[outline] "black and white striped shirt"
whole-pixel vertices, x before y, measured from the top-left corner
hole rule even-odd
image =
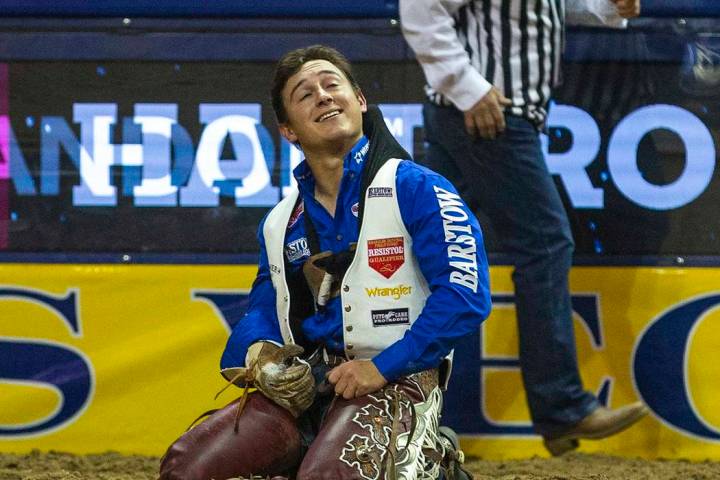
[[[524,117],[536,125],[542,125],[547,114],[546,110],[552,89],[560,80],[560,60],[564,34],[565,0],[400,0],[400,16],[404,35],[423,68],[428,84],[426,91],[430,100],[439,104],[452,104],[462,111],[468,110],[494,86],[512,101],[509,113]]]

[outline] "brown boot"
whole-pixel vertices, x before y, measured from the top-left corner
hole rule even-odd
[[[584,418],[570,430],[554,438],[544,438],[544,445],[553,456],[560,455],[574,449],[579,446],[579,439],[601,439],[619,433],[635,423],[648,413],[647,409],[640,401],[613,410],[600,406]]]

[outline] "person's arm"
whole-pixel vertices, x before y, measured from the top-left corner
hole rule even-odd
[[[613,2],[617,8],[617,12],[622,18],[627,19],[637,17],[640,15],[641,9],[641,0],[609,0]]]
[[[471,64],[469,56],[459,39],[455,30],[453,15],[469,0],[400,0],[399,5],[400,20],[404,37],[413,50],[418,61],[422,67],[429,85],[452,101],[457,108],[463,111],[469,110],[475,103],[489,92],[492,86]]]
[[[246,314],[234,327],[228,340],[221,359],[221,369],[246,366],[248,352],[251,346],[257,342],[266,341],[281,345],[283,341],[279,329],[276,308],[276,293],[270,277],[269,264],[262,231],[264,220],[258,230],[258,239],[260,243],[260,255],[258,271],[250,293],[249,304]],[[257,345],[253,350],[259,350]]]
[[[460,110],[465,112],[465,124],[468,134],[485,138],[493,138],[505,129],[504,107],[511,105],[510,101],[472,66],[468,54],[458,38],[454,25],[453,15],[458,9],[467,4],[469,0],[400,0],[399,5],[401,25],[405,39],[414,51],[417,59],[423,69],[426,79],[431,87],[445,96]]]
[[[329,373],[328,378],[336,393],[347,399],[355,398],[378,390],[398,377],[437,367],[461,338],[477,330],[480,324],[489,314],[491,306],[488,277],[488,269],[482,236],[477,220],[457,194],[453,186],[441,176],[411,162],[402,162],[398,169],[396,186],[402,219],[413,240],[412,250],[431,291],[423,310],[402,339],[394,343],[370,360],[353,360],[337,366]],[[467,217],[465,221],[444,223],[443,213],[449,218]]]
[[[397,189],[401,215],[413,241],[413,252],[431,292],[422,311],[403,338],[388,347],[372,360],[382,376],[388,380],[438,366],[460,339],[476,331],[491,309],[488,267],[481,230],[475,217],[456,192],[451,183],[438,174],[410,162],[402,162],[398,170]]]

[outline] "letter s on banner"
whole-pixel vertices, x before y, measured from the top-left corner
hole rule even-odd
[[[69,346],[38,339],[0,337],[0,382],[31,384],[41,384],[49,387],[58,392],[61,398],[58,409],[48,418],[29,423],[17,425],[0,425],[0,439],[4,437],[21,437],[48,433],[61,427],[80,415],[87,405],[91,397],[93,388],[93,378],[91,365],[81,352]],[[76,336],[81,332],[77,310],[77,291],[71,291],[61,298],[33,290],[22,288],[0,288],[0,300],[10,299],[31,302],[48,309],[56,315],[68,326],[71,333]]]
[[[702,419],[695,408],[688,382],[687,373],[692,366],[688,364],[688,346],[691,342],[695,329],[707,312],[720,306],[720,293],[693,299],[682,303],[665,312],[652,322],[640,336],[633,357],[633,370],[636,387],[645,403],[670,427],[707,440],[720,440],[720,432]]]

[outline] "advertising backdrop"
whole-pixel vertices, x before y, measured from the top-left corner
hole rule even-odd
[[[0,63],[0,179],[3,183],[0,217],[0,252],[48,252],[256,253],[255,228],[261,218],[287,191],[293,180],[290,173],[302,154],[279,137],[267,94],[272,62],[27,62]],[[720,39],[700,23],[697,30],[678,36],[640,31],[586,35],[570,44],[563,85],[556,93],[543,141],[549,170],[554,173],[569,210],[578,253],[602,262],[609,256],[711,256],[720,254],[720,218],[712,213],[720,201],[717,163],[720,134],[720,59]],[[415,61],[357,63],[357,77],[371,103],[380,103],[391,131],[417,160],[423,156],[422,112],[423,76]],[[488,224],[489,251],[503,252]],[[601,49],[609,55],[594,58]]]
[[[190,30],[177,35],[160,29],[87,32],[0,33],[0,157],[0,451],[54,450],[82,453],[112,450],[159,455],[201,412],[229,403],[239,392],[231,388],[215,401],[212,397],[225,385],[218,372],[219,357],[231,327],[241,320],[255,272],[257,223],[292,185],[291,169],[302,159],[299,151],[278,138],[267,94],[274,52],[311,43],[306,31],[288,41],[284,31],[228,31],[206,35]],[[720,136],[720,44],[716,21],[689,20],[667,23],[648,21],[622,32],[569,32],[563,85],[557,92],[542,139],[549,170],[554,174],[570,216],[577,252],[571,280],[580,366],[585,385],[612,407],[642,399],[652,411],[638,426],[603,442],[583,442],[582,450],[633,456],[720,460],[719,356],[720,240],[718,151]],[[467,453],[491,459],[547,454],[530,426],[518,369],[510,262],[500,241],[478,211],[492,261],[493,313],[476,335],[460,344],[442,420],[461,432]],[[418,161],[423,158],[422,73],[408,53],[385,46],[402,44],[396,25],[388,23],[381,34],[355,31],[359,50],[355,73],[369,101],[380,105],[390,130]],[[257,55],[212,62],[198,52],[214,42],[220,55]],[[97,61],[110,43],[119,57]],[[247,40],[239,51],[228,38]],[[195,62],[172,59],[185,51]],[[142,56],[161,50],[164,60]],[[77,56],[65,61],[70,45]]]
[[[111,451],[159,455],[201,412],[224,405],[240,394],[233,386],[216,401],[212,398],[224,385],[219,372],[219,358],[231,324],[242,318],[255,266],[65,265],[2,265],[0,271],[5,284],[0,289],[0,451],[21,452],[36,448],[81,453]],[[720,293],[717,268],[577,267],[571,276],[580,369],[587,387],[598,392],[602,400],[613,407],[637,400],[645,401],[653,413],[634,428],[603,442],[582,442],[582,450],[652,458],[720,459],[720,419],[717,394]],[[494,311],[477,334],[456,350],[456,363],[442,419],[462,433],[465,452],[487,458],[509,458],[545,454],[540,438],[532,435],[517,365],[516,334],[509,267],[494,267],[492,273]]]

